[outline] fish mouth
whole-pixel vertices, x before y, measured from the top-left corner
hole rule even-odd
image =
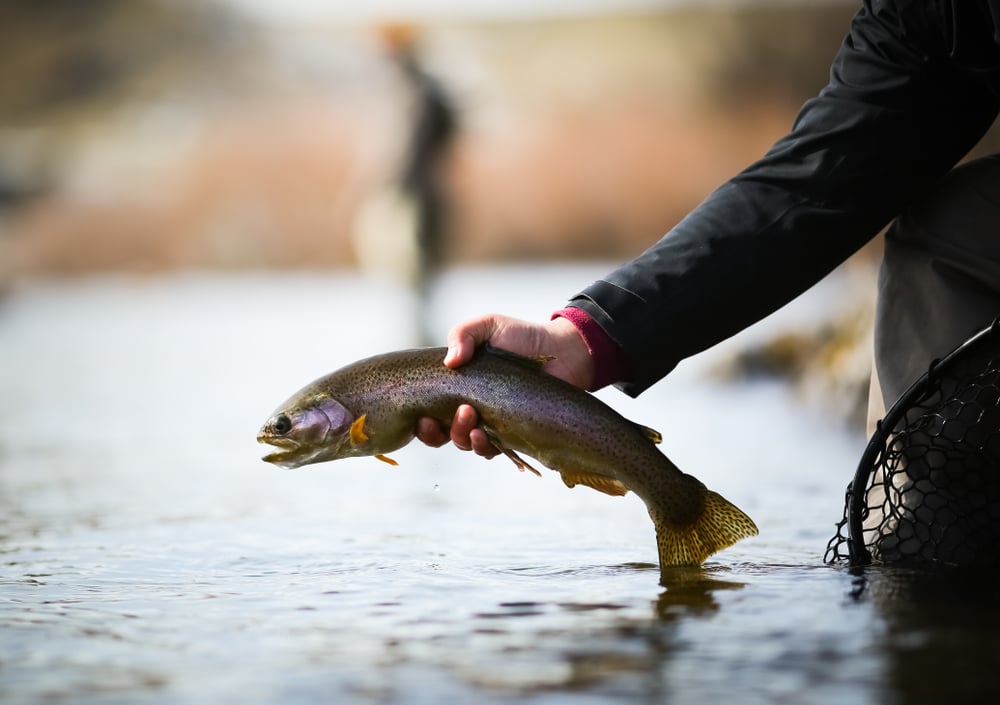
[[[295,453],[291,452],[273,452],[262,457],[262,461],[286,468],[293,468],[298,467],[301,463],[297,462],[297,457]]]
[[[284,467],[293,467],[297,465],[297,461],[301,453],[300,444],[292,439],[284,437],[273,437],[261,432],[257,438],[258,442],[279,449],[266,455],[261,460]]]
[[[316,446],[310,443],[286,437],[274,437],[263,433],[258,436],[258,442],[279,449],[264,456],[261,460],[288,469],[292,469],[329,459],[327,455],[330,449],[323,446]]]
[[[299,446],[270,453],[261,459],[264,461],[286,469],[293,469],[330,459],[326,455],[326,449]]]

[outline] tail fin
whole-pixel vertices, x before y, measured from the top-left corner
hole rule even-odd
[[[657,513],[650,512],[656,531],[660,567],[684,565],[699,565],[716,552],[732,545],[744,538],[757,535],[758,529],[752,520],[737,507],[715,492],[708,490],[705,496],[703,512],[694,521],[681,525],[667,521]]]

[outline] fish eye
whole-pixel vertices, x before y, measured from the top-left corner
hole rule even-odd
[[[281,414],[274,419],[272,425],[272,430],[278,434],[284,434],[291,430],[292,426],[292,422],[288,416],[284,414]]]

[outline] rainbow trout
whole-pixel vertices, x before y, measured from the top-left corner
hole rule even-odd
[[[596,397],[540,370],[544,360],[534,360],[483,346],[469,363],[454,371],[444,366],[445,348],[426,348],[391,352],[359,361],[310,383],[278,408],[258,433],[258,441],[280,449],[262,459],[288,468],[351,457],[372,456],[395,465],[386,454],[405,446],[413,437],[418,418],[427,416],[449,425],[459,404],[470,403],[478,412],[480,424],[494,445],[521,469],[537,472],[520,454],[528,455],[561,474],[566,486],[584,485],[610,495],[625,495],[630,489],[643,500],[655,526],[660,567],[700,564],[712,554],[758,532],[751,518],[695,478],[682,472],[654,445],[662,440],[657,432],[627,420]]]

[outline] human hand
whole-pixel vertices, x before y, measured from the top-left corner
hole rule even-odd
[[[470,361],[477,346],[488,342],[494,347],[529,357],[547,356],[554,358],[544,364],[543,371],[586,390],[593,380],[594,368],[587,346],[574,325],[564,318],[558,317],[545,323],[534,323],[497,314],[488,314],[471,319],[452,328],[448,336],[448,350],[444,360],[445,365],[454,369]],[[498,452],[478,425],[478,416],[471,405],[460,405],[450,426],[445,426],[430,418],[423,418],[418,421],[416,436],[421,442],[433,447],[439,447],[450,440],[460,449],[471,450],[487,458],[495,456]]]

